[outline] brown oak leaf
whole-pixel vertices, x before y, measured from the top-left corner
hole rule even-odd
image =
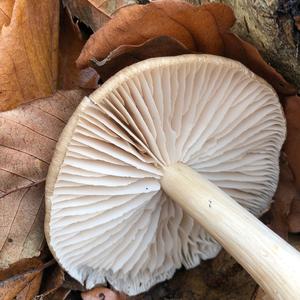
[[[98,73],[103,81],[104,81],[123,68],[127,66],[142,60],[152,57],[169,56],[173,56],[185,54],[194,53],[188,49],[182,44],[174,38],[166,36],[161,36],[156,38],[151,39],[140,45],[134,46],[129,46],[123,45],[114,50],[102,61],[92,60],[91,64]]]
[[[54,96],[29,103],[7,112],[0,113],[0,222],[1,229],[0,234],[0,268],[5,267],[23,258],[38,256],[44,239],[43,227],[44,211],[44,183],[53,152],[58,138],[67,121],[86,92],[78,90],[71,91],[57,92]]]
[[[297,90],[269,65],[264,61],[258,52],[253,46],[237,37],[229,31],[235,22],[235,18],[232,10],[230,7],[220,3],[213,3],[200,6],[195,6],[183,1],[167,1],[155,1],[145,5],[133,5],[122,8],[114,15],[112,19],[90,37],[77,60],[77,66],[81,68],[87,67],[94,58],[98,60],[104,60],[113,51],[122,45],[133,46],[141,45],[147,41],[160,36],[168,36],[175,39],[186,47],[187,49],[201,53],[206,53],[224,56],[240,61],[256,73],[267,80],[276,90],[281,95],[293,95]]]
[[[57,73],[59,13],[59,0],[46,0],[42,1],[34,0],[5,0],[0,6],[1,9],[0,26],[2,22],[2,28],[0,32],[0,111],[7,110],[25,102],[52,94],[56,90]]]
[[[44,264],[39,258],[23,259],[12,265],[8,268],[0,271],[0,299],[3,300],[32,300],[38,293],[40,287],[43,271],[45,268],[54,263],[54,260]]]

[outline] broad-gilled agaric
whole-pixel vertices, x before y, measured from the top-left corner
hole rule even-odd
[[[182,266],[189,268],[197,266],[203,260],[215,257],[221,248],[220,244],[239,261],[261,286],[272,296],[296,296],[296,279],[300,272],[299,253],[282,240],[253,216],[259,217],[269,208],[277,185],[279,169],[279,155],[285,136],[285,121],[277,95],[267,83],[236,61],[211,55],[183,55],[176,57],[153,58],[130,66],[120,71],[89,96],[84,98],[62,133],[48,174],[46,190],[46,215],[45,228],[49,246],[60,264],[71,275],[89,288],[109,281],[116,289],[132,295],[146,291],[155,284],[172,277],[176,269]],[[279,283],[287,288],[276,289]]]

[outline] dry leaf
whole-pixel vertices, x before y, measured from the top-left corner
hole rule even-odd
[[[82,291],[80,292],[86,291],[86,289],[80,282],[73,278],[67,273],[65,273],[65,279],[63,283],[63,286],[64,288],[76,291]]]
[[[34,259],[22,260],[6,269],[0,271],[0,300],[11,300],[15,299],[20,300],[31,300],[35,296],[36,296],[39,290],[42,276],[42,272],[44,268],[42,261],[36,258],[32,258]]]
[[[300,117],[300,97],[298,96],[285,97],[285,115],[287,123],[287,137],[283,149],[283,153],[280,166],[280,175],[277,190],[274,196],[274,202],[271,209],[272,220],[271,221],[271,226],[274,231],[286,239],[288,238],[288,232],[296,233],[300,232],[300,194],[299,196],[300,188],[300,158],[299,154],[300,150],[300,127],[299,123]]]
[[[300,117],[300,96],[293,96],[286,98],[285,113],[286,118],[287,122],[287,136],[285,146],[284,148],[287,155],[287,158],[294,176],[295,176],[296,186],[297,190],[300,191],[300,155],[299,157],[300,149],[300,121],[299,123]]]
[[[46,0],[42,1],[34,0],[5,0],[0,7],[2,11],[2,25],[3,23],[3,14],[10,20],[4,20],[4,25],[0,33],[0,110],[7,110],[25,102],[50,95],[56,89],[57,71],[59,4],[59,0]],[[11,9],[13,4],[13,10]]]
[[[92,59],[103,60],[114,50],[123,45],[128,45],[135,46],[140,45],[151,39],[161,36],[171,36],[191,51],[220,55],[232,58],[242,62],[256,73],[266,79],[275,88],[278,93],[285,95],[292,95],[297,91],[292,85],[285,81],[283,77],[264,61],[256,49],[251,45],[241,40],[228,31],[235,21],[232,9],[223,4],[215,3],[199,6],[194,6],[188,3],[180,1],[155,1],[145,5],[133,5],[121,9],[115,14],[111,20],[90,37],[77,60],[77,66],[81,68],[87,67]],[[143,26],[140,25],[142,21]]]
[[[101,287],[97,288],[95,288],[89,291],[81,293],[82,299],[85,300],[125,300],[128,298],[123,294],[121,294],[117,292],[115,292],[107,288]]]
[[[164,56],[172,56],[192,53],[192,51],[188,50],[185,46],[173,38],[165,36],[161,36],[156,38],[151,39],[140,45],[134,46],[121,46],[111,52],[103,61],[99,62],[96,60],[92,61],[92,65],[94,69],[98,72],[102,80],[104,81],[123,68],[127,66],[142,60],[149,58]]]
[[[38,299],[49,300],[53,298],[57,290],[61,288],[64,281],[64,272],[62,268],[58,265],[56,265],[51,268],[47,269],[44,275],[44,277],[42,291],[38,297],[37,296]]]
[[[280,172],[279,181],[276,192],[274,196],[274,201],[272,205],[271,210],[272,219],[270,224],[272,229],[278,234],[285,239],[289,238],[288,237],[288,224],[287,220],[291,210],[291,206],[297,194],[293,175],[291,171],[285,155],[283,154],[281,158],[280,165]]]
[[[222,50],[222,44],[219,33],[220,28],[216,24],[214,17],[206,8],[210,6],[224,10],[223,14],[224,20],[224,30],[230,29],[234,22],[234,17],[230,8],[221,4],[212,4],[200,6],[193,6],[188,3],[179,1],[156,1],[146,5],[133,5],[120,9],[109,22],[90,37],[77,61],[78,67],[86,67],[92,57],[99,59],[104,59],[110,52],[123,45],[139,45],[150,39],[160,36],[169,36],[174,38],[191,50],[196,51],[200,51],[217,54]],[[140,26],[142,20],[144,26]]]
[[[86,25],[90,27],[94,31],[95,31],[104,25],[108,21],[109,21],[113,13],[118,9],[129,4],[133,4],[137,1],[133,0],[74,0],[63,0],[63,4],[69,11],[71,15],[77,18]]]
[[[2,0],[0,3],[0,31],[3,25],[8,25],[10,21],[11,16],[14,3],[14,1],[10,0]]]
[[[76,88],[81,87],[81,88],[96,89],[98,86],[98,82],[99,76],[96,71],[91,68],[84,70],[79,70],[76,66],[75,62],[83,47],[85,43],[77,23],[73,22],[71,17],[65,9],[61,15],[60,39],[59,46],[60,44],[59,53],[59,65],[58,84],[58,88],[67,90]]]
[[[298,197],[294,199],[291,209],[290,216],[289,214],[288,221],[288,226],[289,232],[295,233],[299,233],[300,231],[300,198],[298,194]]]
[[[291,84],[286,81],[276,70],[266,63],[255,47],[249,43],[239,38],[235,35],[231,33],[225,33],[222,35],[223,43],[224,41],[225,56],[230,58],[241,62],[245,65],[255,73],[266,80],[270,84],[271,84],[276,91],[280,95],[294,95],[298,90]]]
[[[300,149],[300,122],[299,124],[300,116],[300,97],[298,96],[287,97],[286,101],[285,114],[287,121],[287,137],[284,148],[287,155],[287,159],[289,163],[295,179],[295,184],[297,191],[297,195],[293,202],[288,220],[289,225],[289,231],[295,233],[300,231],[300,173],[300,155],[299,157]]]
[[[0,224],[1,228],[0,235],[0,268],[5,267],[23,258],[38,256],[44,239],[43,227],[44,211],[44,183],[50,161],[58,138],[67,121],[86,92],[75,90],[74,91],[58,92],[53,96],[24,105],[11,111],[0,113],[0,149],[1,153],[0,160]]]
[[[63,288],[59,288],[52,294],[51,294],[48,296],[41,298],[33,299],[36,300],[63,300],[67,299],[68,296],[71,292],[71,290]],[[72,299],[71,297],[70,299]]]

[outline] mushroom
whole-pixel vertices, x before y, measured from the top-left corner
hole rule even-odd
[[[90,288],[108,281],[113,287],[130,295],[134,295],[145,291],[157,283],[171,278],[175,271],[183,265],[187,268],[195,267],[203,260],[215,257],[223,246],[253,277],[274,299],[300,299],[300,257],[298,252],[264,225],[257,218],[269,208],[277,185],[279,169],[279,155],[285,136],[285,119],[276,93],[267,83],[238,62],[217,56],[192,54],[175,57],[154,58],[130,66],[120,71],[89,96],[85,97],[69,121],[60,138],[48,174],[46,188],[46,211],[45,230],[48,243],[53,254],[64,269],[73,277]]]

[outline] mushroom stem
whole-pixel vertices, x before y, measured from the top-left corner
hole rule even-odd
[[[165,168],[163,177],[161,183],[163,190],[210,233],[247,271],[264,290],[267,293],[274,299],[300,299],[300,253],[294,248],[277,235],[229,196],[215,185],[186,165],[179,163]]]

